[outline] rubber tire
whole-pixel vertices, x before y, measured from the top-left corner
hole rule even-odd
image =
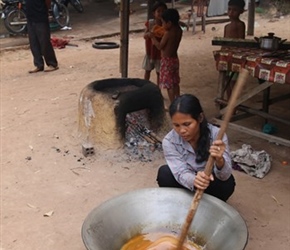
[[[92,45],[93,48],[100,49],[112,49],[119,48],[120,46],[120,45],[114,42],[94,42]]]
[[[53,5],[52,10],[52,14],[54,19],[62,29],[64,27],[66,26],[70,26],[69,25],[70,18],[68,9],[64,4],[60,3],[59,5],[55,4]],[[63,14],[62,15],[63,11],[65,15],[65,19],[64,22],[62,22]],[[61,18],[55,18],[60,14],[61,12]],[[58,6],[59,6],[61,11],[58,10]]]
[[[17,18],[18,14],[19,15],[27,22],[26,16],[25,12],[23,10],[19,9],[15,9],[8,13],[4,21],[4,24],[6,28],[9,32],[13,34],[17,34],[26,33],[27,29],[27,23],[26,24],[20,25],[11,26],[10,23],[10,22],[15,21],[15,17]]]
[[[77,12],[82,13],[84,10],[83,6],[80,0],[71,0],[70,2],[73,7],[74,7]]]

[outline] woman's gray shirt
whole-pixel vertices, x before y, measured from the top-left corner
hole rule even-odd
[[[163,150],[166,162],[170,169],[177,182],[189,189],[193,191],[194,189],[194,180],[197,172],[205,170],[206,161],[200,163],[196,163],[196,154],[194,150],[191,145],[180,136],[179,136],[175,130],[171,130],[165,137],[162,142]],[[228,142],[228,139],[226,135],[224,135],[223,140],[226,146],[225,151],[223,155],[225,161],[224,166],[221,170],[218,170],[216,166],[214,166],[213,170],[216,177],[221,180],[227,180],[231,176],[232,170],[232,164]],[[219,128],[211,124],[207,124],[210,130],[210,146],[216,138],[219,130]]]

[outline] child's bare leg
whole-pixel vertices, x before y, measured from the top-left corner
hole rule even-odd
[[[167,91],[170,103],[172,103],[173,102],[175,98],[175,94],[174,87],[173,88],[167,89]]]
[[[150,79],[150,75],[151,71],[145,71],[144,78],[145,80],[149,80]]]
[[[174,92],[175,98],[176,98],[180,96],[180,86],[178,85],[174,85],[174,89],[173,87],[174,91]]]
[[[160,74],[159,73],[155,73],[157,74],[157,86],[160,87],[160,78],[159,80]]]

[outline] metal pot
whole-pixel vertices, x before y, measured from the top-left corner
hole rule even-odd
[[[281,44],[288,40],[286,39],[282,40],[281,38],[274,36],[274,33],[268,33],[268,36],[260,37],[261,38],[254,37],[254,38],[258,43],[259,41],[260,47],[261,49],[270,50],[275,50],[279,49],[280,44]]]
[[[134,236],[160,230],[165,228],[173,232],[180,232],[182,226],[185,221],[188,212],[193,198],[192,192],[176,188],[150,188],[133,191],[119,196],[107,201],[94,209],[89,213],[84,222],[82,228],[82,238],[85,245],[88,250],[120,250],[123,245]],[[226,203],[210,195],[204,194],[200,202],[188,234],[193,236],[197,239],[202,239],[204,249],[211,250],[241,250],[245,248],[248,238],[248,233],[246,224],[238,212],[232,207]]]

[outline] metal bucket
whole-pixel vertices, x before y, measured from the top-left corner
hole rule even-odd
[[[123,245],[133,237],[139,234],[145,234],[151,231],[165,228],[172,231],[179,232],[186,218],[193,196],[191,192],[182,189],[172,188],[151,188],[149,189],[142,189],[123,194],[107,201],[94,209],[89,213],[84,222],[82,228],[82,238],[85,245],[88,250],[120,250]],[[189,233],[198,239],[203,239],[204,243],[204,249],[211,250],[241,250],[245,248],[248,238],[248,232],[245,222],[238,212],[232,207],[226,203],[210,195],[204,194],[190,228]]]

